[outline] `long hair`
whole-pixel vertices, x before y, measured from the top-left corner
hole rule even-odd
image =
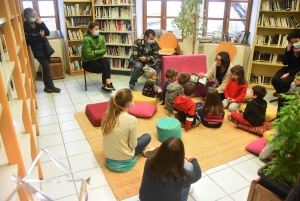
[[[227,70],[230,65],[230,61],[231,63],[230,59],[230,55],[227,53],[229,52],[223,51],[220,52],[216,55],[219,56],[217,55],[221,56],[221,65],[225,67],[226,67]]]
[[[91,35],[90,29],[92,29],[96,26],[99,26],[98,22],[89,22],[87,26],[87,28],[86,33],[90,35]]]
[[[213,114],[211,115],[216,115],[223,112],[223,107],[222,102],[221,100],[218,92],[217,89],[210,87],[207,91],[205,103],[203,108],[203,112],[205,115],[210,112]]]
[[[235,65],[235,66],[231,68],[231,72],[233,75],[233,73],[237,75],[238,77],[238,83],[239,85],[244,84],[246,83],[244,73],[244,67],[240,65]]]
[[[102,119],[101,125],[102,127],[102,131],[103,135],[105,135],[111,133],[114,128],[116,124],[119,124],[119,116],[126,106],[127,103],[132,101],[133,100],[133,96],[131,90],[126,88],[125,88],[117,91],[116,95],[111,97],[109,101],[108,108],[108,109],[105,113]]]
[[[181,139],[176,137],[170,137],[162,143],[158,150],[156,155],[147,162],[145,166],[149,170],[151,175],[164,182],[168,182],[170,178],[170,176],[174,176],[175,181],[178,181],[179,178],[182,177],[186,180],[186,176],[190,174],[189,173],[185,168],[184,170],[184,160],[185,154],[184,147],[183,143]]]

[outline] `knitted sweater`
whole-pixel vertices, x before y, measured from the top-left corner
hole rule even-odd
[[[265,121],[266,110],[267,106],[267,102],[263,99],[255,98],[257,99],[253,99],[247,103],[245,110],[243,114],[243,118],[247,120],[250,124],[257,126],[263,125],[263,124]]]
[[[149,97],[154,97],[152,98],[156,97],[157,93],[156,87],[154,83],[150,81],[146,81],[144,87],[142,91],[142,95]]]
[[[117,160],[126,160],[130,159],[134,157],[135,151],[135,149],[137,145],[137,131],[138,133],[137,124],[138,126],[137,118],[131,115],[126,112],[122,112],[119,117],[119,124],[117,123],[111,133],[103,135],[103,143],[104,153],[105,157],[110,159]]]
[[[84,36],[82,42],[81,54],[82,56],[82,62],[92,61],[96,61],[103,57],[107,50],[105,42],[104,37],[100,35],[96,37],[94,37],[89,34],[84,34]],[[92,50],[96,51],[94,52],[96,53],[92,53]]]
[[[243,102],[247,91],[247,87],[246,83],[242,84],[237,84],[239,83],[233,80],[231,78],[226,86],[224,93],[226,99],[227,98],[229,97],[235,99],[235,102],[240,103],[238,102]]]
[[[172,83],[167,86],[167,90],[165,99],[166,109],[171,112],[173,112],[174,107],[174,103],[173,102],[176,97],[180,95],[183,95],[183,91],[184,87],[179,84],[175,82],[173,83]]]

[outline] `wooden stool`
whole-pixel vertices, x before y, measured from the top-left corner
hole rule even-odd
[[[62,61],[60,59],[60,62],[51,63],[51,58],[50,60],[50,73],[52,77],[53,80],[62,78],[63,79],[65,78],[65,74],[64,65]],[[41,71],[42,73],[42,78],[43,76],[43,70]],[[42,68],[41,64],[40,67],[41,68]]]

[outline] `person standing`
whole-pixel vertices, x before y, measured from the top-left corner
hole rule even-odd
[[[134,41],[134,45],[132,47],[133,52],[132,53],[130,59],[130,65],[134,67],[129,83],[129,87],[131,90],[135,90],[135,85],[137,81],[137,80],[142,73],[143,71],[143,67],[147,64],[150,66],[159,74],[160,70],[160,66],[157,64],[155,64],[155,62],[158,58],[159,52],[159,47],[156,39],[155,38],[155,32],[151,29],[149,29],[145,31],[144,36]],[[156,83],[157,85],[157,80]]]
[[[26,20],[23,25],[25,34],[26,41],[27,45],[31,46],[31,49],[34,56],[38,61],[42,67],[43,74],[44,88],[44,92],[49,93],[56,92],[54,93],[58,93],[62,90],[56,87],[55,88],[50,71],[50,58],[54,51],[46,37],[50,35],[50,31],[40,17],[37,17],[37,14],[35,10],[31,8],[25,8],[23,12],[24,17]]]

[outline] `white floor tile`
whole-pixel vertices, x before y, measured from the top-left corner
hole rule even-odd
[[[70,99],[70,98],[69,94],[58,94],[54,96],[53,97],[54,102],[55,101],[66,100]]]
[[[64,174],[52,161],[48,161],[50,162],[41,163],[41,166],[43,171],[44,179],[48,179],[55,178],[61,176],[65,175]],[[69,168],[69,164],[67,158],[59,159],[59,161],[63,163],[65,166]],[[66,169],[62,166],[59,167],[61,167],[65,170]],[[69,171],[65,171],[68,173],[69,173]]]
[[[61,145],[54,146],[45,148],[47,150],[56,158],[59,159],[66,158],[67,156],[65,149],[65,147],[62,143]],[[40,159],[41,163],[47,162],[52,160],[44,153],[43,154]]]
[[[78,200],[78,196],[76,194],[74,195],[73,195],[66,197],[58,199],[56,200],[59,201],[77,201]]]
[[[48,116],[36,118],[38,119],[38,125],[40,126],[52,124],[58,123],[58,120],[56,115],[51,115],[53,116]]]
[[[122,200],[123,201],[141,201],[139,199],[139,195],[136,195]]]
[[[42,191],[50,197],[55,200],[59,198],[64,198],[64,197],[76,194],[76,190],[73,182],[65,182],[61,183],[42,183],[41,185]],[[73,177],[69,178],[65,176],[63,176],[61,177],[55,178],[55,180],[63,180],[70,179]]]
[[[64,143],[75,142],[73,141],[78,141],[86,139],[84,135],[84,134],[81,129],[75,129],[77,130],[65,131],[67,132],[62,132],[62,136],[63,136]]]
[[[70,99],[82,97],[86,97],[86,94],[83,92],[80,92],[76,93],[69,93],[69,96],[72,98]]]
[[[217,200],[220,201],[233,201],[233,199],[228,196],[225,197]]]
[[[40,103],[44,103],[53,102],[53,97],[51,96],[46,96],[48,97],[38,98],[37,97],[37,101],[40,105]]]
[[[57,133],[59,134],[54,134],[43,136],[39,136],[38,139],[38,144],[39,148],[44,148],[53,146],[61,144],[63,144],[63,142],[62,138],[61,133]]]
[[[89,194],[89,201],[99,201],[99,198],[101,198],[101,201],[116,201],[116,199],[108,185],[103,187],[91,190]]]
[[[107,101],[107,98],[102,94],[98,95],[92,96],[88,96],[89,100],[92,101],[97,101],[102,102]]]
[[[63,122],[68,121],[75,120],[74,112],[72,112],[68,113],[58,114],[57,117],[59,122]]]
[[[205,175],[206,173],[208,175],[216,172],[226,168],[229,167],[227,164],[223,164],[223,165],[218,166],[205,171]]]
[[[73,105],[68,105],[70,106],[57,107],[56,110],[57,114],[69,113],[70,112],[75,112],[75,107],[74,109]]]
[[[247,187],[232,194],[229,196],[232,198],[236,201],[247,201],[248,196],[250,188],[250,186]]]
[[[192,199],[194,198],[190,195],[188,195],[188,197],[187,201],[195,201],[195,199]]]
[[[60,125],[61,131],[64,132],[72,130],[80,129],[80,127],[76,120],[70,120],[72,121],[68,121],[59,123]]]
[[[56,115],[56,112],[55,108],[50,108],[48,109],[41,109],[37,110],[37,117],[44,117],[54,115]]]
[[[81,171],[97,167],[99,166],[92,152],[88,153],[74,156],[70,156],[69,159],[70,165],[72,170],[75,172]]]
[[[90,101],[87,103],[74,104],[75,109],[77,112],[84,111],[85,111],[86,105],[92,103]]]
[[[92,90],[99,90],[99,89],[96,85],[92,84],[91,85],[87,85],[87,91]],[[84,80],[81,85],[81,87],[84,91],[85,89],[85,87]]]
[[[256,163],[261,167],[268,163],[270,161],[266,160],[261,160],[257,157],[250,159],[252,160]]]
[[[251,159],[255,157],[257,157],[257,156],[251,153],[247,154],[246,156]]]
[[[39,137],[43,136],[48,135],[59,133],[60,133],[60,129],[59,124],[49,124],[51,125],[39,126],[40,133]]]
[[[70,93],[74,93],[77,92],[75,93],[79,92],[83,92],[84,91],[79,84],[77,87],[73,88],[67,88],[68,92]]]
[[[108,184],[100,167],[96,167],[98,168],[94,168],[87,170],[79,172],[76,172],[77,175],[84,179],[86,179],[90,177],[90,185],[89,189],[93,189],[98,188],[103,186],[107,186]],[[76,184],[77,192],[79,192],[81,187],[81,184],[79,183],[74,183]]]
[[[46,97],[52,97],[52,93],[38,92],[37,91],[36,96],[38,99]]]
[[[194,190],[191,194],[192,197],[196,200],[210,201],[214,201],[221,198],[226,196],[226,193],[214,182],[207,176],[200,179],[200,180],[193,184]]]
[[[77,155],[85,153],[92,152],[92,150],[88,142],[86,141],[88,140],[82,140],[80,141],[79,141],[68,143],[65,144],[67,155],[70,156]]]
[[[101,91],[99,89],[95,90],[89,90],[89,88],[87,92],[86,90],[85,93],[87,96],[100,95],[101,93]]]
[[[227,168],[217,172],[210,175],[209,176],[212,180],[218,184],[227,194],[230,194],[239,190],[245,187],[250,185],[250,182],[248,181],[231,168]]]
[[[235,170],[250,182],[257,179],[259,176],[258,177],[257,172],[260,167],[258,164],[251,160],[248,160],[241,163],[237,164],[231,167]]]
[[[86,103],[90,103],[90,101],[88,97],[79,97],[81,98],[76,98],[72,99],[72,103],[75,104]]]
[[[53,108],[55,107],[54,102],[47,102],[45,103],[38,103],[38,110],[46,109]],[[38,97],[37,99],[39,99]]]
[[[72,105],[72,103],[71,99],[67,99],[65,100],[59,100],[54,102],[55,106],[56,107],[60,107]]]
[[[243,157],[240,157],[234,160],[227,163],[229,166],[232,166],[236,164],[240,163],[244,161],[249,160],[249,158],[245,156],[241,156]]]

